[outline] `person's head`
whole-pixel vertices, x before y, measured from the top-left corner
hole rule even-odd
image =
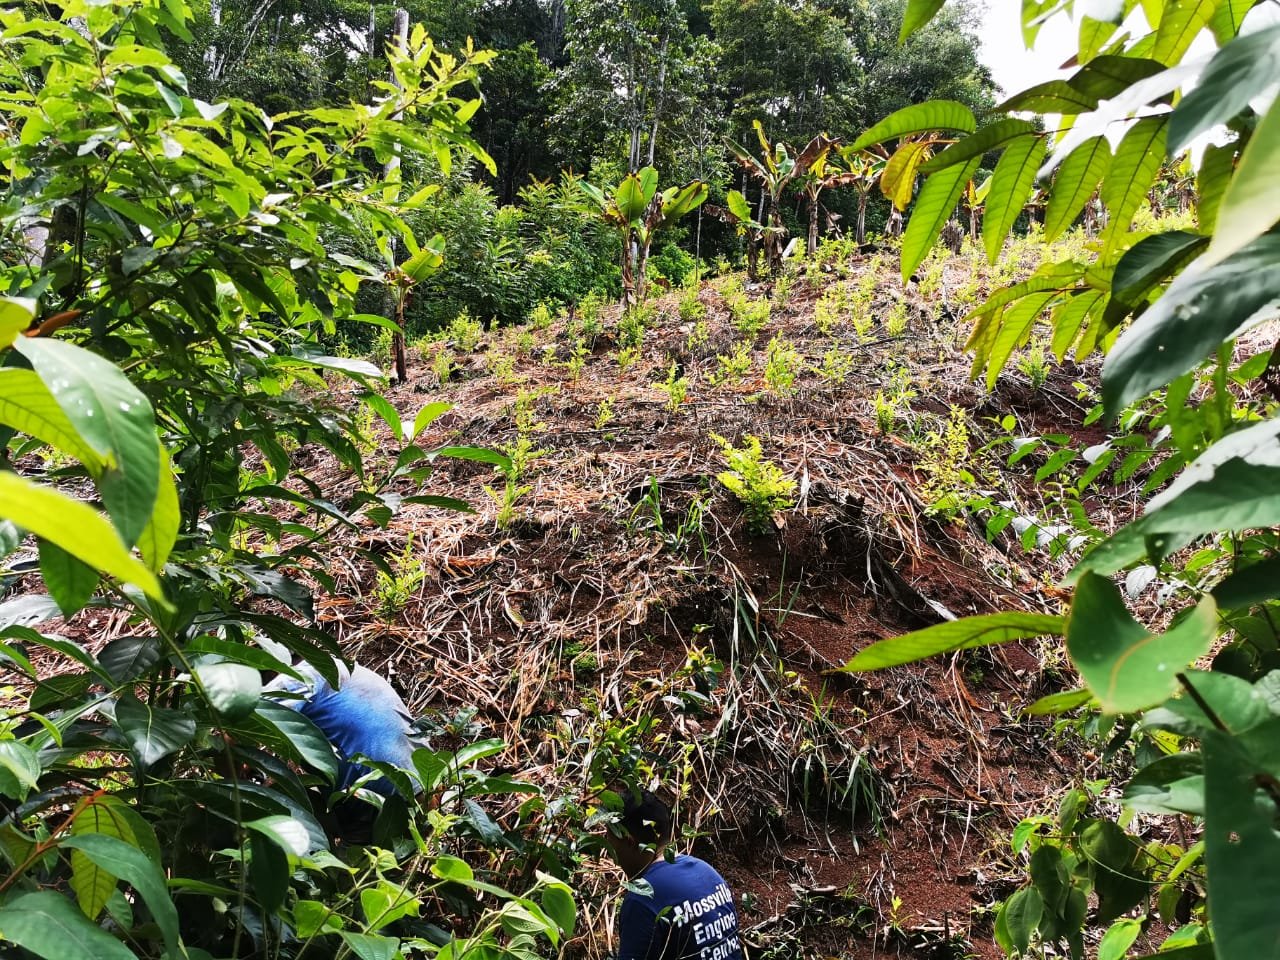
[[[606,836],[606,843],[616,861],[630,877],[636,876],[658,857],[672,836],[672,815],[670,807],[650,791],[630,792],[625,793],[622,812]]]

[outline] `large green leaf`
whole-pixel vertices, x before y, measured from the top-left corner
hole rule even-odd
[[[901,27],[898,42],[903,43],[914,33],[928,24],[943,6],[946,0],[908,0]]]
[[[17,740],[0,740],[0,791],[16,800],[24,801],[31,790],[36,788],[42,769],[37,753],[27,744]]]
[[[1141,901],[1148,893],[1148,885],[1135,868],[1139,855],[1138,845],[1117,823],[1109,819],[1084,820],[1080,835],[1080,849],[1090,863],[1098,905],[1096,916],[1098,922],[1105,924],[1115,919]]]
[[[642,216],[648,204],[644,194],[644,188],[639,178],[634,174],[629,174],[618,186],[615,196],[616,204],[625,223],[636,223]]]
[[[1097,107],[1098,101],[1096,97],[1082,92],[1063,80],[1050,80],[1027,89],[1011,97],[994,109],[1000,112],[1033,111],[1040,113],[1058,113],[1071,116],[1087,112]]]
[[[1145,237],[1124,253],[1115,268],[1112,277],[1112,295],[1115,300],[1134,305],[1156,285],[1185,266],[1208,241],[1207,237],[1186,230],[1172,230]]]
[[[548,883],[541,893],[541,905],[543,910],[557,925],[564,936],[568,937],[573,934],[577,914],[576,907],[571,891],[567,886],[543,874],[540,878]]]
[[[330,742],[311,720],[283,704],[265,701],[260,702],[254,715],[245,721],[266,745],[312,766],[330,779],[334,779],[337,775],[338,761]]]
[[[971,135],[960,140],[946,150],[921,165],[920,173],[931,174],[945,167],[977,157],[1004,146],[1020,138],[1037,132],[1036,124],[1017,118],[1003,118],[990,123]]]
[[[109,463],[97,481],[105,506],[126,545],[134,544],[150,519],[155,503],[160,473],[159,455],[153,411],[148,400],[114,365],[92,352],[63,341],[45,338],[20,338],[13,347],[24,355],[47,387],[83,441]]]
[[[1152,634],[1130,616],[1115,585],[1109,579],[1088,573],[1078,582],[1067,622],[1067,646],[1073,662],[1106,713],[1129,713],[1164,702],[1178,687],[1177,675],[1187,664],[1208,651],[1217,635],[1217,609],[1212,597],[1206,597],[1190,614],[1163,634]]]
[[[1197,175],[1196,188],[1197,198],[1196,209],[1200,230],[1206,234],[1212,234],[1215,229],[1222,199],[1233,175],[1236,149],[1234,143],[1222,145],[1209,144],[1205,149]]]
[[[1113,98],[1137,84],[1161,73],[1166,65],[1158,61],[1129,55],[1105,55],[1092,59],[1066,81],[1073,88],[1088,96],[1101,100]]]
[[[652,201],[657,192],[659,177],[657,170],[651,166],[647,166],[638,171],[636,175],[640,183],[644,200],[646,206]]]
[[[1280,222],[1280,171],[1275,160],[1280,154],[1280,100],[1274,102],[1259,122],[1242,154],[1234,176],[1227,186],[1217,213],[1216,227],[1208,250],[1205,255],[1206,265],[1220,262],[1243,248]]]
[[[1167,116],[1143,118],[1132,125],[1119,144],[1110,168],[1102,182],[1101,196],[1109,217],[1103,240],[1105,249],[1113,249],[1128,232],[1135,213],[1144,202],[1158,172],[1164,156],[1164,145],[1167,127]]]
[[[1168,0],[1157,31],[1152,56],[1155,60],[1171,65],[1180,61],[1196,37],[1209,23],[1220,0]]]
[[[44,442],[80,461],[94,475],[100,474],[109,461],[108,457],[99,454],[82,438],[43,381],[33,370],[10,367],[0,369],[0,423]]]
[[[340,936],[353,955],[360,960],[393,960],[399,954],[401,942],[398,938],[375,934],[340,931]],[[482,957],[487,955],[498,956],[496,951],[490,954],[482,948],[468,952],[468,956]]]
[[[729,211],[739,222],[751,222],[753,218],[750,206],[742,193],[735,189],[730,189],[726,196],[726,203]]]
[[[1245,607],[1280,596],[1280,556],[1274,556],[1248,566],[1238,568],[1214,587],[1212,591],[1220,607],[1228,609]]]
[[[31,325],[36,313],[37,301],[30,298],[6,296],[0,298],[0,349],[6,348],[13,344],[16,338]]]
[[[98,572],[47,539],[38,543],[41,575],[46,587],[64,615],[68,617],[77,612],[88,603],[100,580]]]
[[[874,125],[857,139],[850,147],[850,151],[858,151],[885,141],[913,134],[941,130],[949,130],[971,133],[977,127],[971,108],[957,101],[945,100],[935,100],[902,108]]]
[[[1096,136],[1109,135],[1122,123],[1128,123],[1136,113],[1146,112],[1149,104],[1163,101],[1181,87],[1195,79],[1200,68],[1198,62],[1189,62],[1164,70],[1135,83],[1121,94],[1103,102],[1097,110],[1077,119],[1056,146],[1041,172],[1044,177],[1082,144]],[[1133,59],[1132,63],[1154,62]]]
[[[154,510],[136,545],[148,568],[158,573],[162,570],[176,542],[181,522],[181,510],[175,477],[168,452],[160,445],[160,473]]]
[[[1035,887],[1026,887],[1014,893],[1002,907],[1003,922],[1013,945],[1019,954],[1025,954],[1032,935],[1039,925],[1044,909],[1043,897]]]
[[[1210,27],[1219,46],[1223,46],[1236,37],[1239,32],[1245,16],[1260,0],[1220,0],[1210,22]]]
[[[249,878],[259,904],[267,914],[274,914],[283,906],[289,890],[291,873],[288,855],[277,845],[260,833],[249,834]]]
[[[1112,153],[1107,139],[1100,135],[1082,142],[1062,163],[1053,184],[1045,214],[1045,242],[1052,242],[1070,226],[1093,195],[1112,162]]]
[[[998,259],[1006,237],[1020,214],[1035,185],[1036,175],[1047,148],[1047,143],[1044,137],[1034,133],[1028,133],[1010,142],[999,160],[993,173],[982,225],[982,235],[989,262],[995,264]]]
[[[231,720],[241,719],[253,713],[258,705],[262,687],[258,669],[239,663],[220,662],[201,665],[194,669],[194,673],[214,710]]]
[[[196,726],[194,719],[184,712],[143,702],[128,694],[116,703],[116,723],[126,741],[137,757],[139,765],[145,768],[181,749],[195,736]]]
[[[707,198],[709,191],[708,185],[700,181],[695,181],[680,188],[672,195],[670,199],[663,202],[661,211],[664,221],[670,222],[680,218],[700,206]]]
[[[401,271],[416,283],[426,280],[439,270],[444,261],[445,241],[442,235],[437,234],[429,240],[400,266]]]
[[[1183,751],[1156,759],[1131,778],[1124,790],[1122,798],[1124,804],[1131,809],[1151,813],[1183,813],[1195,816],[1204,816],[1204,782],[1202,757],[1197,752]]]
[[[901,267],[904,280],[909,277],[928,254],[955,207],[967,183],[978,169],[980,158],[974,158],[965,163],[949,167],[929,177],[921,188],[902,239],[901,256]]]
[[[122,581],[137,586],[153,597],[162,598],[160,585],[154,574],[128,552],[116,531],[100,514],[81,502],[7,472],[0,472],[0,517],[12,520],[30,532],[53,543],[90,566]]]
[[[160,864],[151,860],[142,850],[118,837],[103,833],[82,833],[59,842],[60,846],[78,851],[101,868],[132,885],[150,911],[164,939],[167,949],[174,950],[177,944],[178,930],[177,911],[169,894]]]
[[[1001,371],[1015,350],[1027,342],[1036,322],[1061,296],[1057,291],[1030,294],[1002,311],[995,334],[985,351],[986,381],[989,389],[994,389]]]
[[[123,683],[136,679],[158,662],[162,655],[160,644],[156,637],[145,636],[124,636],[112,640],[104,646],[98,657],[99,664],[115,683]]]
[[[1215,530],[1232,530],[1280,525],[1280,487],[1275,484],[1280,475],[1280,417],[1275,417],[1230,434],[1214,444],[1194,461],[1163,491],[1148,502],[1144,516],[1136,524],[1146,533],[1179,533],[1198,535]]]
[[[1274,268],[1280,256],[1280,234],[1267,234],[1217,264],[1205,269],[1203,258],[1175,279],[1160,299],[1123,333],[1106,359],[1103,370],[1103,401],[1113,415],[1135,400],[1195,367],[1224,341],[1267,317],[1262,310],[1280,296],[1280,272]]]
[[[1212,882],[1208,886],[1209,909],[1212,913],[1216,953],[1219,960],[1247,960],[1275,956],[1280,939],[1280,874],[1280,834],[1274,829],[1279,811],[1274,794],[1263,786],[1264,782],[1275,783],[1279,771],[1253,757],[1238,739],[1212,730],[1203,734],[1206,803],[1205,824],[1205,865]]]
[[[20,894],[0,908],[0,940],[15,944],[46,960],[136,960],[133,952],[101,928],[89,922],[80,910],[60,894],[45,890]]]
[[[1195,87],[1182,98],[1172,113],[1169,128],[1168,153],[1175,156],[1190,145],[1192,141],[1218,124],[1226,123],[1242,111],[1251,101],[1271,88],[1280,74],[1280,25],[1237,38],[1218,51],[1201,75]]]
[[[1024,638],[1064,633],[1065,621],[1059,616],[1011,611],[1002,613],[969,617],[932,626],[909,634],[878,641],[859,652],[841,669],[850,672],[873,670],[912,662],[942,653],[1002,643]]]

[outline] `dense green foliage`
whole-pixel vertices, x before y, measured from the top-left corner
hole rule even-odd
[[[4,606],[0,654],[35,685],[26,710],[7,718],[0,751],[4,877],[0,884],[0,937],[33,955],[50,958],[154,956],[296,956],[318,941],[317,953],[389,956],[415,942],[443,955],[533,956],[535,936],[555,942],[574,925],[574,902],[563,882],[530,872],[528,897],[506,894],[447,851],[492,826],[476,798],[527,789],[472,767],[502,744],[482,743],[454,752],[421,751],[414,775],[436,809],[418,809],[403,771],[401,799],[385,805],[369,851],[344,864],[329,849],[326,783],[337,768],[333,748],[307,719],[262,694],[261,670],[290,673],[299,658],[332,678],[340,649],[315,623],[314,600],[296,572],[329,583],[314,549],[361,516],[383,525],[406,503],[466,506],[421,490],[438,455],[507,463],[499,454],[463,448],[423,451],[412,441],[448,404],[428,404],[408,425],[373,391],[363,401],[394,425],[398,453],[375,474],[366,472],[356,414],[330,401],[324,371],[372,384],[376,367],[324,354],[318,343],[342,326],[389,321],[358,314],[355,299],[364,280],[408,292],[440,266],[440,237],[420,245],[406,221],[436,189],[368,175],[394,155],[427,156],[447,168],[454,150],[487,162],[465,123],[478,104],[456,95],[489,56],[470,50],[462,61],[437,51],[420,27],[390,56],[395,82],[379,81],[380,103],[271,115],[244,101],[200,101],[164,52],[162,33],[190,38],[181,5],[125,0],[65,7],[62,21],[3,11],[5,293],[0,303],[0,415],[15,471],[0,472],[0,536],[7,554],[34,533],[46,596],[25,596]],[[117,614],[127,629],[96,652],[22,625],[89,607]],[[298,470],[298,452],[318,443],[364,481],[352,497],[334,503]],[[358,218],[384,268],[327,250],[322,237]],[[465,921],[452,931],[406,926],[406,917],[447,893]],[[28,656],[42,646],[68,657],[74,668],[55,677],[39,675]],[[77,489],[100,502],[105,514],[57,489]],[[249,532],[263,534],[269,548],[247,549]],[[497,892],[497,904],[482,912],[476,899]]]
[[[1275,692],[1280,673],[1280,582],[1274,574],[1280,516],[1275,373],[1279,352],[1247,334],[1275,314],[1280,183],[1274,158],[1280,103],[1258,115],[1248,106],[1272,89],[1280,29],[1262,22],[1241,33],[1251,3],[1144,4],[1146,30],[1118,26],[1136,4],[1118,6],[1114,23],[1081,16],[1080,49],[1072,76],[1017,93],[980,125],[968,107],[947,101],[914,104],[891,115],[858,139],[857,147],[900,141],[892,157],[932,155],[907,175],[924,175],[903,240],[902,273],[909,276],[925,258],[986,153],[1002,150],[987,189],[982,233],[992,262],[1038,179],[1047,184],[1047,232],[1057,236],[1097,196],[1107,221],[1085,256],[1044,264],[1026,281],[999,291],[971,314],[974,370],[990,384],[1043,320],[1058,356],[1105,351],[1101,400],[1106,416],[1126,428],[1094,453],[1110,463],[1136,425],[1156,436],[1141,456],[1159,461],[1141,517],[1109,534],[1098,530],[1066,579],[1075,591],[1064,618],[1006,614],[960,620],[875,645],[853,659],[850,669],[870,669],[943,651],[1060,632],[1085,687],[1046,699],[1033,713],[1088,710],[1138,768],[1120,797],[1125,810],[1199,820],[1203,837],[1193,841],[1184,831],[1147,838],[1125,816],[1116,821],[1092,805],[1084,784],[1067,794],[1057,817],[1028,819],[1015,835],[1014,850],[1029,855],[1029,883],[1006,901],[996,919],[996,938],[1011,956],[1067,945],[1075,958],[1084,955],[1089,896],[1096,896],[1095,922],[1110,923],[1099,956],[1122,957],[1156,917],[1175,928],[1162,947],[1169,957],[1247,958],[1272,953],[1280,939],[1275,864],[1280,797],[1274,744],[1280,718]],[[1223,122],[1228,132],[1199,156],[1196,226],[1157,232],[1132,227],[1165,162],[1179,164],[1192,139]],[[1137,620],[1127,606],[1155,578],[1170,585],[1161,606]],[[1211,59],[1186,59],[1192,42],[1209,33],[1220,48]],[[1062,114],[1061,122],[1037,124],[1002,115],[1026,110]],[[914,2],[905,31],[927,19],[936,4]],[[1029,40],[1039,24],[1037,5],[1028,2],[1023,13]],[[1125,596],[1111,580],[1125,571]]]

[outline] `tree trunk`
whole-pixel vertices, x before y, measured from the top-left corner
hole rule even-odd
[[[652,238],[640,247],[635,274],[636,297],[637,302],[643,302],[646,292],[646,284],[647,266],[652,240]]]
[[[635,245],[629,229],[623,239],[622,247],[621,276],[623,291],[623,310],[629,310],[636,305],[637,301],[635,285],[634,263],[635,255]]]
[[[856,226],[856,238],[857,242],[860,246],[866,243],[866,239],[865,222],[866,212],[869,196],[869,192],[862,192],[859,196],[859,202]]]
[[[659,52],[659,58],[660,62],[658,80],[658,88],[654,101],[653,114],[648,147],[648,165],[653,167],[655,156],[656,142],[665,92],[665,82],[668,65],[668,56],[669,36],[664,33]]]
[[[810,200],[809,213],[809,222],[807,244],[807,256],[812,257],[816,252],[818,240],[820,209],[819,196],[815,194]]]

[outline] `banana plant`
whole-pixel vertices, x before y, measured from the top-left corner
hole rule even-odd
[[[841,146],[839,152],[843,163],[851,175],[846,183],[854,188],[858,194],[858,209],[856,225],[856,239],[859,245],[866,244],[866,211],[871,193],[879,181],[884,170],[887,158],[879,153],[855,149],[850,146]]]
[[[979,238],[979,232],[982,214],[991,185],[991,177],[987,176],[981,184],[976,184],[975,180],[971,179],[967,181],[964,194],[961,201],[967,211],[969,224],[968,228],[970,239],[976,242]]]
[[[786,230],[781,217],[781,200],[786,190],[799,178],[806,176],[820,159],[825,159],[834,145],[834,141],[824,135],[815,136],[795,157],[785,142],[772,143],[768,138],[760,121],[756,120],[754,124],[762,153],[757,157],[744,147],[729,139],[727,144],[741,166],[760,183],[768,200],[767,219],[768,229],[762,237],[770,271],[776,273],[781,267],[783,240]]]
[[[627,175],[610,193],[584,181],[579,182],[580,189],[592,202],[603,219],[617,229],[622,241],[621,264],[624,307],[629,309],[644,297],[647,263],[655,233],[700,206],[708,195],[708,185],[698,180],[658,192],[658,173],[653,167],[647,167]]]
[[[816,252],[821,212],[820,196],[825,189],[851,185],[859,189],[858,243],[865,242],[865,210],[869,192],[883,168],[883,161],[874,156],[838,148],[834,141],[829,141],[803,173],[801,179],[801,189],[807,204],[809,215],[807,252],[810,257]]]
[[[759,255],[763,240],[768,235],[780,229],[785,233],[785,228],[774,227],[758,221],[752,214],[750,204],[742,192],[732,188],[727,192],[725,208],[708,204],[706,208],[707,212],[733,225],[738,235],[747,237],[747,272],[749,281],[759,280]]]

